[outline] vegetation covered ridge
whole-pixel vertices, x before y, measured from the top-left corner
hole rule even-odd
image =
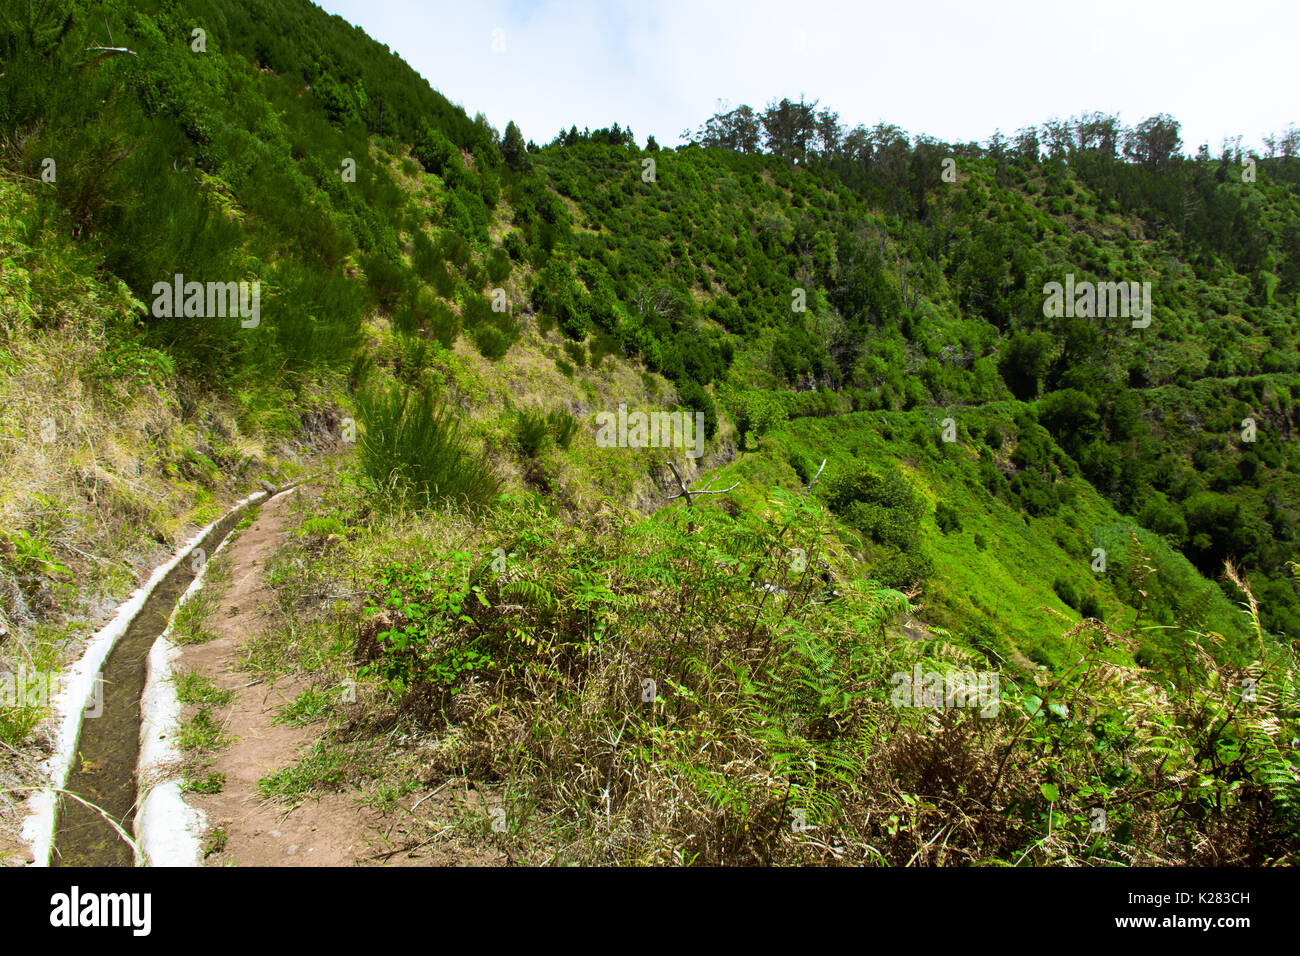
[[[1158,114],[1131,127],[1098,112],[968,144],[842,123],[832,110],[800,100],[721,109],[672,149],[616,123],[536,144],[450,102],[389,49],[304,0],[16,0],[0,13],[0,701],[5,775],[30,783],[48,721],[48,685],[151,559],[257,482],[328,470],[266,572],[273,607],[246,666],[308,679],[319,748],[261,781],[271,800],[348,788],[381,806],[453,779],[480,781],[493,802],[450,822],[532,863],[1295,863],[1300,776],[1295,675],[1300,321],[1300,135],[1292,126],[1257,156],[1235,142],[1185,155],[1177,120]]]

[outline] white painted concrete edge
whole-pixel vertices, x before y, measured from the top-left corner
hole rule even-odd
[[[181,656],[181,649],[170,640],[177,611],[203,587],[208,568],[231,539],[227,534],[209,557],[185,591],[178,599],[164,631],[152,647],[146,663],[146,678],[141,700],[140,754],[136,775],[142,789],[146,780],[155,780],[146,792],[142,792],[134,824],[134,835],[137,843],[136,866],[199,866],[202,862],[202,837],[206,827],[205,815],[185,802],[182,793],[182,779],[175,774],[167,775],[168,764],[173,767],[181,755],[176,742],[181,722],[181,708],[172,679],[172,663]],[[260,492],[236,507],[265,494]]]
[[[165,575],[183,559],[221,519],[220,518],[199,531],[166,562],[156,568],[148,580],[121,605],[112,619],[93,635],[82,657],[62,675],[61,688],[51,704],[56,724],[53,756],[43,763],[42,770],[49,786],[32,794],[27,800],[28,814],[22,828],[22,835],[32,849],[35,866],[48,866],[52,848],[55,824],[56,790],[64,788],[73,761],[83,713],[91,700],[97,678],[109,653]],[[239,502],[232,511],[266,495],[259,492]]]

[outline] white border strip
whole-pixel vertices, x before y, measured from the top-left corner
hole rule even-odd
[[[139,588],[121,605],[113,618],[93,636],[83,656],[64,673],[60,691],[52,703],[57,724],[54,755],[43,763],[42,770],[51,787],[35,792],[28,800],[29,814],[22,827],[22,835],[31,848],[36,866],[48,866],[54,838],[56,800],[54,791],[65,787],[74,756],[83,713],[92,697],[97,678],[110,651],[129,626],[159,583],[217,524],[232,512],[267,495],[263,490],[241,500],[224,515],[200,530],[165,563],[156,568],[146,583]]]
[[[146,678],[141,700],[140,754],[137,775],[141,788],[151,776],[157,779],[141,797],[134,824],[134,834],[138,849],[136,866],[199,867],[202,863],[201,839],[206,826],[205,814],[183,801],[181,776],[165,775],[169,765],[173,768],[181,755],[176,741],[181,721],[181,706],[174,689],[172,663],[182,655],[182,650],[170,640],[176,615],[184,604],[203,587],[208,568],[231,540],[229,533],[218,545],[186,590],[178,599],[164,631],[152,647],[146,665]]]

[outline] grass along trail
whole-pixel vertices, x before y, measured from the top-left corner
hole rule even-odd
[[[311,494],[302,485],[266,501],[220,557],[221,566],[195,619],[179,631],[182,654],[172,665],[177,694],[184,707],[179,735],[185,758],[185,802],[207,818],[203,844],[205,866],[478,865],[498,863],[499,853],[454,846],[455,839],[434,839],[441,828],[430,818],[452,810],[461,795],[450,788],[420,802],[418,793],[396,802],[376,801],[345,785],[320,787],[334,753],[326,745],[326,722],[313,714],[311,704],[325,694],[342,695],[343,688],[318,689],[311,678],[281,658],[272,668],[262,665],[255,644],[277,625],[274,587],[267,572],[277,549],[293,529],[295,497]]]

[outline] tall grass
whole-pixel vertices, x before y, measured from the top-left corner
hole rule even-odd
[[[499,483],[490,466],[486,454],[474,451],[458,420],[427,388],[391,386],[361,392],[356,399],[358,418],[364,430],[358,442],[359,465],[378,489],[427,506],[448,501],[474,511],[487,507],[498,493]]]

